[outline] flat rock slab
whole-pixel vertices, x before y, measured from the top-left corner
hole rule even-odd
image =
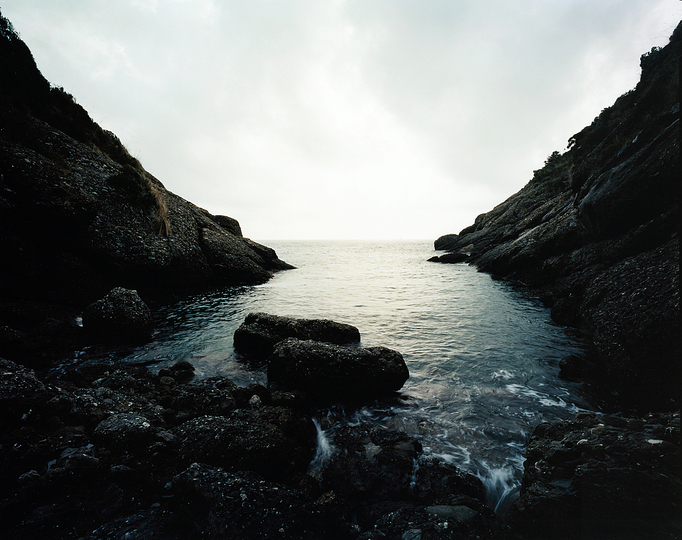
[[[383,347],[364,348],[349,346],[343,346],[309,340],[301,340],[294,338],[288,338],[276,345],[274,352],[268,359],[268,384],[272,390],[302,391],[306,398],[318,402],[327,402],[378,398],[400,390],[409,377],[409,371],[402,356],[399,352]]]
[[[276,344],[290,337],[302,340],[310,340],[338,344],[360,343],[360,333],[358,329],[351,325],[323,319],[301,319],[285,317],[263,313],[252,313],[247,315],[244,323],[234,333],[234,347],[240,354],[251,359],[265,360],[273,351]]]
[[[455,264],[458,263],[463,263],[468,262],[469,256],[463,253],[447,253],[440,256],[434,256],[428,259],[428,262],[435,262]]]

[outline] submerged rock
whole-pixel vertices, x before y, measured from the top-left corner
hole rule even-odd
[[[301,319],[279,316],[263,313],[249,313],[244,322],[234,333],[234,348],[241,354],[249,358],[262,360],[272,353],[276,344],[289,337],[300,339],[339,344],[359,343],[360,339],[360,331],[355,327],[350,325],[329,320],[315,319]]]
[[[399,352],[383,347],[360,348],[336,345],[309,340],[303,341],[292,337],[278,343],[268,361],[268,383],[271,390],[276,389],[295,390],[303,393],[307,399],[317,402],[328,403],[339,401],[371,399],[387,396],[400,390],[409,377],[409,371],[402,356]]]

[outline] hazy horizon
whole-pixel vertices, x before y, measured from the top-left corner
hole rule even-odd
[[[682,16],[682,3],[677,0],[564,0],[417,1],[405,0],[313,2],[186,0],[124,0],[115,3],[87,0],[6,0],[0,9],[30,49],[42,74],[54,85],[64,87],[104,129],[112,130],[144,167],[174,193],[211,212],[237,218],[245,236],[259,241],[310,240],[434,240],[443,234],[456,233],[524,186],[553,151],[564,151],[568,139],[639,81],[639,57],[655,46],[664,46]]]

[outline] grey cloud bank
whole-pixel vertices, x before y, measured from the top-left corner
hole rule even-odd
[[[115,132],[143,165],[172,191],[214,213],[238,218],[246,235],[255,239],[431,239],[460,229],[522,187],[553,150],[563,150],[568,139],[639,80],[639,55],[665,43],[682,16],[682,3],[676,0],[460,1],[221,2],[208,0],[165,0],[93,1],[9,0],[1,8],[28,45],[46,79],[72,93],[101,126]]]

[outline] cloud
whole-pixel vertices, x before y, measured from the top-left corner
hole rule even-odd
[[[413,1],[397,0],[274,1],[150,0],[93,1],[5,0],[2,10],[29,46],[49,81],[68,89],[102,126],[113,131],[169,189],[212,212],[237,217],[247,235],[257,239],[294,238],[433,238],[462,228],[524,185],[552,151],[562,149],[569,138],[638,81],[638,57],[655,45],[664,45],[682,13],[678,0],[562,0]]]

